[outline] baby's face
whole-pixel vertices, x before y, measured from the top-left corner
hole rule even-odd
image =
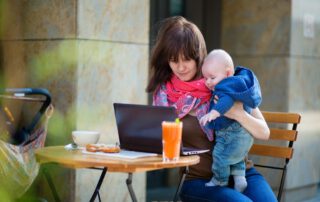
[[[214,90],[216,85],[222,80],[227,77],[228,77],[228,73],[225,67],[225,65],[217,61],[205,61],[202,67],[202,73],[205,79],[205,83],[208,88],[212,90]]]

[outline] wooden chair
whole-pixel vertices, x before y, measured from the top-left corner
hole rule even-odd
[[[271,112],[263,111],[262,113],[264,117],[270,128],[270,137],[268,141],[261,141],[260,140],[261,144],[255,143],[254,144],[249,152],[250,155],[266,156],[274,158],[280,158],[284,160],[283,164],[280,166],[274,166],[259,164],[255,164],[255,166],[274,169],[282,170],[282,174],[277,198],[279,202],[280,202],[283,190],[284,183],[286,177],[287,165],[289,161],[293,156],[293,144],[296,140],[298,134],[297,127],[300,122],[301,117],[298,113],[276,112]],[[282,142],[281,146],[279,146],[278,142]]]

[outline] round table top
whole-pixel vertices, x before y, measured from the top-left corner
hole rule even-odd
[[[150,157],[142,157],[133,159],[116,157],[112,157],[103,155],[83,153],[81,149],[75,150],[67,150],[62,146],[51,146],[38,149],[35,152],[36,158],[39,163],[56,163],[66,167],[77,168],[107,167],[109,172],[131,172],[148,171],[161,169],[168,168],[183,167],[193,165],[199,163],[200,159],[198,155],[186,156],[181,156],[178,161],[167,162],[163,162],[161,155],[154,156]]]

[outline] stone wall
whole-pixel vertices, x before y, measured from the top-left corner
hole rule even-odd
[[[46,88],[51,92],[55,108],[55,112],[50,121],[47,145],[62,145],[71,142],[71,131],[76,129],[99,130],[102,135],[99,142],[104,143],[114,143],[118,141],[116,126],[114,121],[113,102],[125,102],[147,104],[147,95],[144,90],[147,82],[148,66],[149,34],[149,1],[145,0],[132,1],[128,0],[119,0],[95,1],[78,0],[62,1],[58,0],[26,1],[13,0],[1,2],[1,26],[0,33],[3,58],[2,63],[6,87],[41,87]],[[50,166],[51,172],[62,201],[89,201],[101,171],[83,169],[75,170]],[[100,193],[103,201],[131,201],[125,183],[126,174],[108,174],[104,182]],[[43,176],[39,176],[34,186],[29,192],[37,192],[37,195],[52,201],[52,195],[48,189],[47,182],[43,180]],[[145,173],[133,175],[136,194],[139,202],[145,200]]]
[[[222,12],[222,47],[230,52],[235,61],[235,64],[250,67],[255,71],[260,81],[263,97],[262,110],[277,111],[288,111],[302,113],[302,122],[298,128],[299,132],[298,140],[294,146],[295,151],[293,159],[289,163],[285,189],[284,201],[300,201],[314,195],[318,184],[320,180],[319,176],[320,164],[316,159],[319,152],[320,132],[319,122],[320,118],[320,82],[318,78],[320,74],[319,63],[319,16],[316,11],[320,8],[320,3],[315,0],[306,2],[301,0],[285,1],[256,1],[243,0],[239,1],[223,1]],[[269,171],[262,171],[272,186],[276,189],[279,182],[279,173]],[[314,30],[313,37],[304,34],[305,29]],[[305,15],[309,16],[309,27],[305,27],[304,21]],[[310,24],[310,15],[313,19],[314,27]]]
[[[145,89],[147,81],[148,67],[149,33],[149,2],[146,0],[132,1],[128,0],[117,1],[113,0],[105,1],[92,1],[80,0],[78,3],[78,28],[77,32],[78,42],[78,46],[77,91],[76,102],[77,116],[76,129],[88,129],[99,130],[103,133],[100,142],[107,143],[113,143],[118,142],[118,139],[112,103],[119,102],[145,104],[147,103],[147,95]],[[128,174],[107,173],[104,184],[102,185],[101,194],[103,201],[131,201],[125,182]],[[76,196],[75,201],[88,201],[92,192],[86,190],[92,190],[100,175],[100,171],[79,170],[76,174]],[[138,201],[144,201],[146,188],[145,181],[145,173],[141,173],[133,175],[133,183]]]
[[[295,150],[294,158],[290,164],[286,186],[288,190],[287,194],[285,195],[286,201],[300,201],[308,195],[311,196],[316,193],[320,180],[320,162],[318,161],[320,149],[319,150],[320,140],[320,82],[319,78],[320,72],[320,31],[319,27],[320,17],[319,13],[320,5],[320,1],[312,0],[307,2],[300,0],[293,0],[292,3],[290,39],[290,70],[288,83],[290,84],[288,100],[289,110],[300,112],[302,116],[302,122],[299,128],[299,135]]]

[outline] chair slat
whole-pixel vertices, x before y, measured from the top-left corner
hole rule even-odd
[[[274,128],[270,128],[270,138],[273,141],[265,141],[264,145],[259,144],[255,144],[250,148],[249,154],[255,155],[272,157],[276,158],[289,159],[285,162],[283,167],[276,167],[283,170],[281,179],[278,191],[278,195],[277,197],[278,201],[281,201],[281,198],[284,184],[286,175],[286,166],[291,158],[293,157],[293,142],[296,141],[298,133],[296,129],[299,123],[300,123],[301,115],[296,113],[279,112],[261,111],[264,117],[269,126],[271,126]],[[278,142],[283,141],[289,141],[290,143],[285,147],[278,146],[270,144],[277,144],[274,142]],[[278,127],[278,125],[282,125],[284,124],[289,124],[292,129],[283,129],[283,127]],[[267,164],[263,165],[263,164],[259,166],[270,168],[276,168]],[[268,124],[270,123],[276,123],[274,124]]]
[[[278,146],[262,145],[258,144],[254,144],[251,148],[249,152],[249,154],[255,155],[270,156],[268,157],[284,158],[291,159],[293,155],[293,148],[283,147]]]
[[[267,122],[278,123],[292,123],[292,124],[296,123],[300,123],[301,116],[299,114],[295,113],[280,112],[276,112],[262,111],[262,113],[264,117]]]
[[[270,128],[270,139],[279,140],[292,141],[296,141],[297,137],[297,134],[298,132],[294,130],[279,129],[275,128]]]

